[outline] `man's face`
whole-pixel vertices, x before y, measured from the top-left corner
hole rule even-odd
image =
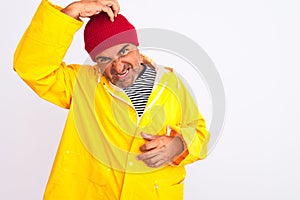
[[[121,88],[125,88],[131,86],[135,81],[139,74],[144,67],[140,65],[141,59],[140,53],[135,45],[128,43],[122,43],[109,48],[98,54],[95,58],[98,65],[100,69],[102,74],[112,83],[117,86]]]

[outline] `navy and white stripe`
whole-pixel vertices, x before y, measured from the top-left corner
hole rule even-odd
[[[145,65],[144,64],[145,68],[144,69],[136,80],[130,87],[124,88],[125,93],[127,94],[134,106],[136,111],[137,111],[139,117],[141,117],[143,113],[149,97],[152,91],[156,75],[156,71],[152,68]]]

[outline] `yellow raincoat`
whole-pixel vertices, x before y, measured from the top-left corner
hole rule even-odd
[[[59,200],[86,200],[103,199],[112,200],[183,199],[183,181],[185,177],[185,170],[184,165],[206,157],[209,134],[205,126],[204,120],[199,112],[195,103],[184,85],[172,70],[158,67],[153,64],[157,72],[157,76],[154,87],[142,116],[138,116],[130,100],[122,90],[114,86],[98,73],[95,66],[66,65],[62,60],[72,40],[74,33],[84,24],[60,12],[61,8],[43,0],[21,40],[15,53],[14,62],[14,69],[19,75],[40,97],[69,110],[68,116],[65,127],[45,192],[44,199]],[[136,155],[140,153],[139,148],[145,141],[140,137],[141,132],[158,135],[170,134],[171,129],[176,130],[184,139],[188,154],[182,159],[178,165],[171,164],[160,168],[149,168],[141,161],[135,159]]]

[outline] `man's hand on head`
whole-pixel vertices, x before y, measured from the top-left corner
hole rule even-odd
[[[181,137],[179,136],[168,136],[164,135],[160,136],[141,133],[142,137],[147,141],[141,147],[140,145],[141,154],[137,156],[137,160],[140,160],[144,162],[147,166],[156,168],[170,163],[178,156],[184,151],[184,143]]]
[[[91,17],[92,16],[101,12],[106,12],[109,17],[111,21],[114,21],[114,17],[116,17],[120,10],[120,6],[117,0],[82,0],[80,1],[76,1],[68,5],[68,6],[61,10],[64,13],[78,20],[82,17],[83,18]]]

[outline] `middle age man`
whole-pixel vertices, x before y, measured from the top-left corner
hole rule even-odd
[[[70,109],[64,131],[46,190],[44,199],[177,199],[183,199],[183,182],[185,175],[184,165],[206,157],[209,134],[205,126],[205,122],[188,90],[172,69],[159,67],[153,62],[139,52],[137,35],[134,26],[120,13],[117,17],[118,7],[115,1],[96,1],[102,3],[103,7],[95,9],[94,1],[75,2],[63,9],[43,0],[16,51],[14,68],[26,83],[41,97],[62,107]],[[85,48],[97,66],[85,66],[74,64],[66,65],[62,60],[71,42],[73,35],[83,25],[79,17],[90,17],[84,31]],[[94,12],[88,12],[90,8]]]

